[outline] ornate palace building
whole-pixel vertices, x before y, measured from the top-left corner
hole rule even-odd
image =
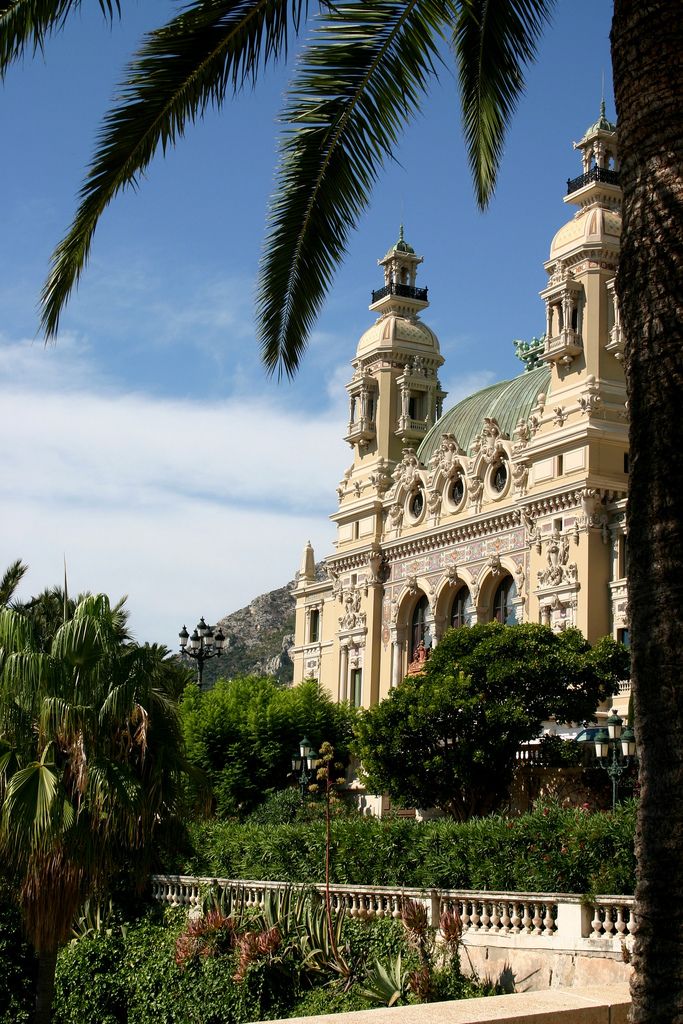
[[[624,526],[628,463],[623,347],[614,290],[621,226],[616,127],[605,118],[604,103],[599,119],[575,146],[582,158],[582,174],[569,182],[565,202],[578,209],[551,241],[544,299],[547,329],[543,338],[517,346],[525,372],[471,395],[444,413],[439,371],[444,362],[437,337],[421,318],[428,305],[427,290],[416,282],[420,258],[401,236],[380,262],[384,278],[369,307],[377,318],[358,342],[348,389],[350,407],[347,439],[354,457],[339,486],[335,551],[325,559],[326,580],[316,579],[313,549],[306,547],[297,586],[294,682],[315,677],[338,700],[370,707],[421,662],[446,628],[487,621],[546,623],[557,631],[576,625],[591,643],[606,633],[627,641]],[[616,705],[623,709],[628,695],[624,692]]]

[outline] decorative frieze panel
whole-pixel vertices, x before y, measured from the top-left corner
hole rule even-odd
[[[418,557],[395,562],[392,567],[392,582],[397,583],[412,576],[417,577],[440,571],[450,571],[454,565],[468,565],[472,563],[482,562],[495,556],[499,557],[510,552],[522,550],[526,545],[525,531],[522,527],[496,536],[477,539]]]
[[[568,536],[554,529],[550,537],[546,542],[546,556],[547,564],[545,568],[537,572],[538,588],[553,588],[564,585],[577,583],[578,570],[576,562],[569,562],[569,556],[570,544]]]
[[[537,571],[537,588],[535,592],[539,601],[541,622],[558,632],[576,625],[576,612],[578,604],[578,592],[580,588],[577,563],[570,561],[571,539],[577,540],[573,532],[562,532],[554,526],[548,536],[536,535],[536,547],[540,554],[545,547],[546,563],[544,568]]]
[[[338,620],[341,629],[346,630],[353,630],[366,627],[366,613],[361,611],[361,606],[362,596],[359,587],[352,587],[341,592],[340,599],[344,610]]]

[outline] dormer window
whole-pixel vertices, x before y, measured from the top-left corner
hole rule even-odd
[[[409,512],[413,519],[417,520],[421,516],[424,509],[424,494],[422,488],[418,488],[414,493],[409,500]]]
[[[506,489],[508,478],[508,471],[505,462],[500,462],[495,468],[492,477],[492,484],[493,488],[498,494],[502,494]]]
[[[457,508],[461,505],[465,495],[465,485],[462,473],[459,473],[450,485],[449,494],[449,499],[453,506]]]

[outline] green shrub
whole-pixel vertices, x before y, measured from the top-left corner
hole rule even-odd
[[[245,971],[242,983],[233,980],[238,964],[242,967],[239,941],[220,947],[204,943],[189,957],[177,957],[176,939],[197,934],[198,921],[189,925],[185,911],[153,909],[143,918],[128,924],[117,933],[94,932],[69,944],[59,953],[54,1008],[54,1024],[245,1024],[249,1021],[345,1010],[367,1009],[374,1005],[362,994],[369,966],[377,960],[387,963],[401,954],[405,970],[412,971],[421,966],[420,953],[401,922],[390,918],[368,922],[344,918],[339,946],[343,956],[356,967],[347,992],[333,970],[307,969],[296,953],[297,945],[283,941],[273,946],[273,959],[258,954]],[[456,955],[449,970],[436,967],[430,998],[461,998],[480,992],[472,983],[461,977]],[[255,916],[242,924],[248,930],[262,928]],[[244,928],[238,925],[237,936],[244,936]]]
[[[35,955],[23,936],[20,913],[13,896],[13,888],[10,883],[0,882],[0,963],[2,967],[0,974],[0,1024],[24,1024],[31,1019],[33,1009],[37,964]]]
[[[322,798],[307,797],[302,801],[298,787],[290,787],[286,789],[269,791],[262,802],[244,818],[245,823],[258,825],[277,826],[288,824],[319,822],[324,820],[325,804]],[[333,818],[358,818],[363,816],[352,803],[334,794],[330,808]]]
[[[291,1008],[291,1015],[297,1017],[346,1012],[376,1008],[376,1004],[367,999],[362,993],[362,986],[354,985],[347,992],[339,987],[319,987],[308,990]]]
[[[635,803],[631,801],[618,807],[615,813],[593,813],[549,803],[529,814],[510,819],[499,815],[457,823],[447,818],[421,823],[403,819],[341,818],[332,821],[331,880],[343,884],[390,885],[425,888],[457,888],[520,891],[632,894],[635,880],[634,836],[635,832]],[[254,823],[239,824],[213,821],[195,824],[191,832],[196,854],[182,866],[189,873],[218,877],[309,882],[320,882],[324,877],[325,836],[323,823],[314,821],[265,827]]]
[[[262,801],[265,792],[289,786],[292,752],[298,749],[299,740],[306,734],[316,751],[324,741],[331,741],[343,761],[347,756],[355,712],[346,705],[337,705],[315,682],[309,681],[290,688],[281,688],[273,679],[250,676],[218,681],[212,689],[202,694],[193,683],[186,688],[180,708],[188,758],[203,774],[210,786],[218,816],[223,817],[247,814]]]
[[[300,995],[298,989],[278,991],[278,984],[283,988],[281,979],[267,977],[262,964],[252,967],[244,984],[233,983],[234,957],[207,957],[191,963],[183,970],[175,964],[175,940],[186,924],[186,914],[181,911],[161,913],[153,911],[145,918],[129,926],[124,937],[109,937],[102,934],[72,943],[60,952],[57,968],[54,1024],[222,1024],[241,1024],[268,1016],[287,1016],[290,1001]]]

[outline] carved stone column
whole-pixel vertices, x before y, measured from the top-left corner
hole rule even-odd
[[[340,661],[339,684],[339,702],[345,702],[348,700],[348,669],[349,653],[347,645],[342,645],[340,649]]]
[[[394,638],[392,642],[392,668],[391,685],[393,689],[398,686],[401,680],[401,672],[403,657],[403,644],[400,639]]]

